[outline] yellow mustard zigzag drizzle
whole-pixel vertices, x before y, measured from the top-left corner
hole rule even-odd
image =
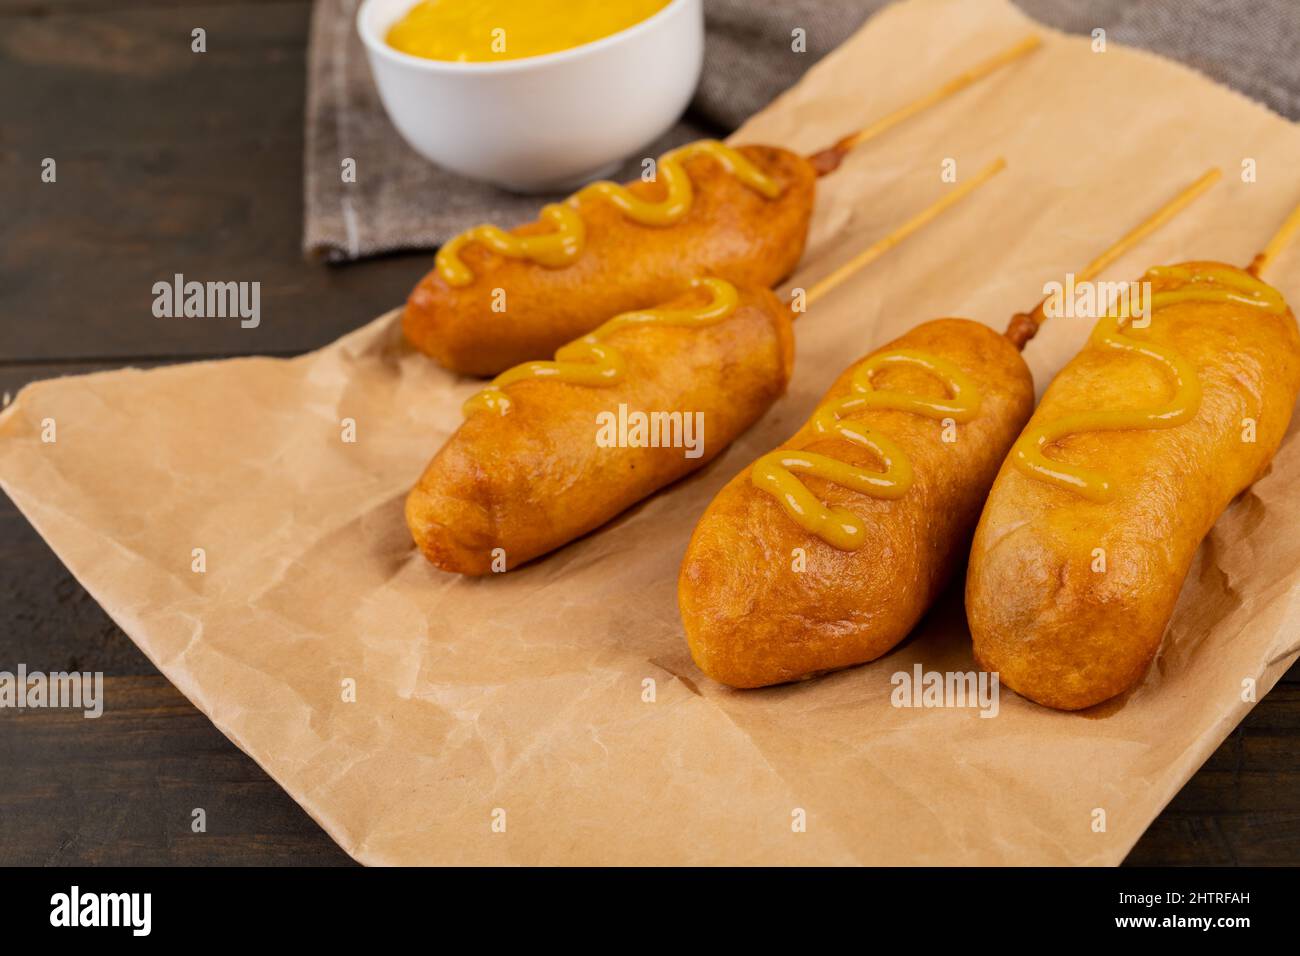
[[[1087,411],[1028,427],[1012,448],[1012,463],[1024,474],[1099,502],[1109,499],[1115,491],[1110,478],[1096,470],[1049,459],[1044,452],[1047,446],[1079,433],[1136,429],[1165,429],[1182,425],[1196,416],[1203,395],[1194,365],[1176,350],[1133,337],[1131,328],[1120,327],[1129,316],[1126,297],[1096,324],[1090,344],[1146,357],[1167,369],[1174,385],[1173,394],[1163,405],[1144,409]],[[1148,318],[1170,305],[1186,302],[1237,302],[1280,314],[1287,308],[1281,294],[1266,283],[1229,267],[1198,266],[1152,267],[1143,279],[1178,279],[1190,286],[1153,293],[1147,306]]]
[[[827,507],[793,473],[809,474],[876,498],[895,499],[902,497],[915,481],[910,459],[890,438],[843,417],[865,410],[879,408],[903,411],[938,420],[950,418],[959,423],[969,422],[977,415],[982,398],[974,381],[952,362],[918,350],[902,349],[879,353],[863,361],[853,375],[850,394],[820,406],[811,420],[819,434],[839,438],[869,449],[883,462],[883,471],[868,470],[820,454],[780,449],[759,458],[751,470],[751,483],[777,499],[797,524],[840,550],[857,550],[865,539],[865,526],[860,516],[848,509]],[[901,365],[919,367],[943,382],[951,396],[946,399],[931,399],[895,391],[873,389],[871,377],[882,368]]]
[[[605,181],[592,182],[561,204],[548,204],[541,209],[540,218],[555,227],[552,232],[528,236],[515,235],[489,224],[476,226],[454,237],[442,246],[435,258],[436,271],[451,287],[469,286],[475,276],[460,258],[460,252],[467,243],[478,242],[505,257],[527,259],[551,269],[571,264],[582,252],[586,239],[586,227],[577,210],[579,200],[586,195],[601,195],[634,222],[649,226],[670,226],[680,221],[690,209],[693,199],[693,187],[682,163],[694,156],[709,155],[743,184],[771,200],[780,195],[782,187],[739,152],[715,140],[701,140],[668,152],[659,158],[656,168],[656,180],[662,180],[667,188],[664,198],[654,203],[638,197],[623,185]]]
[[[607,387],[620,382],[626,370],[626,360],[621,352],[600,340],[618,329],[631,325],[654,325],[699,328],[716,324],[734,313],[739,301],[738,291],[731,283],[715,278],[695,278],[690,285],[710,291],[710,302],[697,307],[680,309],[655,309],[623,313],[610,319],[593,332],[562,347],[555,354],[555,360],[523,363],[502,373],[489,385],[471,397],[462,408],[467,417],[477,412],[491,410],[503,416],[510,411],[511,401],[503,389],[514,382],[542,379],[596,387]]]

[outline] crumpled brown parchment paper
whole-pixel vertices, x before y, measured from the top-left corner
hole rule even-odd
[[[1244,264],[1300,197],[1300,129],[1172,62],[1045,31],[1046,49],[855,153],[823,186],[801,284],[809,283],[941,193],[940,162],[951,157],[969,174],[1000,153],[1011,167],[961,206],[822,301],[799,323],[797,372],[788,397],[713,466],[626,513],[606,528],[529,567],[483,581],[436,572],[413,550],[402,519],[402,498],[428,458],[460,421],[459,404],[472,388],[403,346],[392,313],[317,352],[288,361],[253,358],[44,381],[26,388],[0,419],[0,474],[5,489],[86,588],[195,705],[256,760],[356,859],[369,863],[660,864],[1113,864],[1249,709],[1241,686],[1253,677],[1261,697],[1297,655],[1300,447],[1293,430],[1268,475],[1229,509],[1201,549],[1161,652],[1138,690],[1085,716],[1050,712],[1004,691],[995,719],[972,710],[891,707],[891,675],[920,664],[928,671],[973,670],[958,581],[909,641],[879,662],[795,686],[737,693],[710,682],[692,666],[677,618],[674,577],[695,518],[734,472],[794,431],[847,360],[930,317],[964,315],[999,326],[1211,164],[1223,167],[1224,182],[1105,276],[1133,279],[1148,265],[1205,256]],[[888,9],[735,136],[812,151],[1019,38],[1031,24],[1002,0],[925,0]],[[1055,319],[1026,351],[1040,390],[1086,337],[1088,321]],[[1293,303],[1300,301],[1300,250],[1289,250],[1269,275]],[[341,441],[342,419],[356,420],[356,443]],[[56,421],[57,442],[40,441],[45,419]],[[1258,182],[1241,181],[1244,159],[1254,159]],[[205,549],[206,573],[192,571],[193,549]]]

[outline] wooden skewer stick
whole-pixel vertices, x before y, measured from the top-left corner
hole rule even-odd
[[[1222,176],[1219,169],[1211,168],[1153,214],[1123,236],[1087,265],[1075,278],[1076,283],[1091,281],[1112,263],[1180,213],[1184,208],[1216,182]],[[1034,336],[1046,318],[1044,309],[1048,299],[1044,298],[1029,313],[1015,313],[1004,334],[1021,350]]]
[[[1300,229],[1300,205],[1296,206],[1260,253],[1255,256],[1246,271],[1257,278],[1261,278],[1263,272],[1282,249],[1294,236]]]
[[[933,91],[885,116],[866,127],[841,139],[832,146],[808,157],[820,177],[835,170],[852,149],[884,133],[890,129],[971,85],[1005,65],[1029,53],[1042,44],[1038,35],[1029,35],[1014,45],[952,79]]]
[[[989,164],[974,177],[959,185],[942,198],[938,200],[868,247],[809,288],[804,297],[805,308],[824,296],[850,277],[936,218],[948,209],[961,201],[1006,167],[1005,159],[999,158]]]

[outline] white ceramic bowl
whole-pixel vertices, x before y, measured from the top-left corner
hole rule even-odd
[[[457,63],[414,57],[391,48],[384,39],[390,26],[405,14],[416,0],[364,0],[356,22],[384,106],[399,133],[424,157],[457,173],[521,192],[562,191],[612,171],[619,163],[668,129],[683,112],[699,80],[704,44],[702,0],[673,0],[655,15],[623,31],[582,46],[540,56],[496,62]]]

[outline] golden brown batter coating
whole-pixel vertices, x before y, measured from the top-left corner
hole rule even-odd
[[[902,411],[874,409],[846,417],[892,438],[912,461],[916,481],[903,497],[893,501],[874,498],[811,476],[804,482],[827,505],[849,508],[865,518],[866,542],[856,551],[839,550],[797,525],[774,497],[753,487],[749,466],[724,487],[705,512],[689,544],[679,578],[679,605],[694,660],[708,676],[735,687],[759,687],[876,659],[903,640],[938,594],[959,562],[999,464],[1033,408],[1032,378],[1014,345],[988,327],[963,319],[942,319],[923,324],[877,352],[914,348],[953,362],[977,382],[983,397],[977,417],[958,427],[955,443],[942,442],[942,422]],[[873,469],[881,468],[871,452],[843,439],[820,437],[808,423],[781,448],[807,450]],[[875,375],[874,386],[934,398],[946,395],[942,384],[921,370],[891,367]],[[843,372],[822,402],[847,394],[856,365]],[[798,548],[807,556],[804,571],[794,571]]]
[[[1200,407],[1190,422],[1171,428],[1082,433],[1069,436],[1047,450],[1050,459],[1105,471],[1115,488],[1112,499],[1098,502],[1024,474],[1008,459],[996,479],[973,541],[965,602],[978,661],[1021,695],[1053,708],[1075,710],[1104,701],[1139,683],[1157,650],[1198,546],[1229,502],[1265,471],[1287,428],[1300,384],[1300,345],[1294,316],[1236,303],[1185,302],[1157,312],[1143,338],[1181,353],[1196,368],[1202,391]],[[1169,375],[1147,358],[1089,344],[1054,379],[1028,427],[1083,410],[1141,408],[1160,405],[1170,394]],[[1255,422],[1254,442],[1245,441],[1248,418]],[[1171,280],[1161,280],[1152,290],[1180,287]],[[1188,263],[1233,270],[1218,263]]]
[[[785,187],[779,197],[770,200],[743,184],[708,156],[693,156],[684,163],[695,191],[687,216],[671,227],[637,225],[602,197],[583,196],[579,210],[588,230],[585,251],[568,267],[548,268],[526,260],[504,257],[474,242],[460,256],[476,277],[468,286],[453,288],[432,269],[411,293],[403,315],[403,331],[409,342],[448,368],[463,374],[489,376],[526,360],[549,358],[559,346],[591,331],[610,316],[662,302],[685,289],[695,275],[713,275],[739,286],[771,287],[792,272],[802,255],[813,205],[816,174],[807,160],[787,150],[765,146],[743,146],[738,151]],[[655,200],[663,196],[663,184],[635,181],[627,187],[640,197]],[[534,221],[510,231],[518,235],[541,234],[552,227]],[[505,289],[506,312],[492,312],[494,289]]]
[[[785,390],[792,369],[794,350],[790,311],[767,288],[740,289],[740,302],[733,314],[707,327],[625,326],[601,340],[621,351],[627,360],[626,376],[616,385],[601,388],[539,378],[506,386],[513,408],[504,416],[486,411],[472,414],[433,459],[408,497],[405,517],[416,543],[431,562],[446,571],[479,576],[492,571],[493,549],[503,548],[510,569],[595,529],[646,496],[706,464],[756,421]],[[617,411],[621,402],[630,411],[704,413],[703,455],[689,459],[680,447],[597,447],[597,415]],[[698,305],[709,296],[697,289],[664,304],[668,308]]]

